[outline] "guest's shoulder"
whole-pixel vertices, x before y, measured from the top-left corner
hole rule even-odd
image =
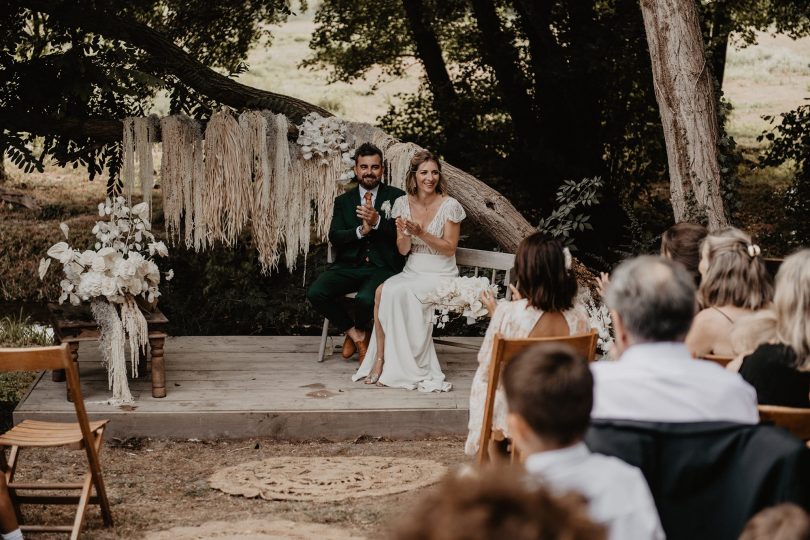
[[[792,370],[798,371],[795,366],[797,365],[797,356],[793,348],[787,344],[777,343],[762,343],[752,353],[744,357],[740,366],[739,373],[745,378],[750,380],[753,377],[757,377],[756,373],[767,373],[771,375],[775,370],[782,371],[786,368]],[[805,377],[810,377],[810,372],[803,372]]]

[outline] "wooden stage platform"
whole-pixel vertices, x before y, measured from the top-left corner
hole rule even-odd
[[[166,384],[167,398],[153,399],[148,375],[129,383],[136,401],[132,407],[118,407],[103,403],[110,395],[96,342],[85,342],[80,345],[79,356],[82,390],[91,418],[109,418],[108,437],[196,438],[200,439],[262,437],[296,440],[325,438],[336,440],[356,438],[363,435],[402,439],[466,433],[470,384],[477,364],[475,350],[439,345],[437,349],[444,372],[453,387],[452,392],[428,394],[351,382],[351,376],[358,366],[357,360],[344,361],[338,351],[321,363],[316,362],[319,337],[188,336],[168,338],[165,345]],[[53,382],[49,371],[40,375],[14,412],[14,422],[29,419],[70,421],[74,416],[72,406],[65,398],[65,383]],[[449,338],[455,341],[478,345],[482,338]]]

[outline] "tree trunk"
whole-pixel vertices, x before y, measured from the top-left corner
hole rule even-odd
[[[485,61],[491,66],[496,76],[499,89],[504,101],[505,108],[509,111],[517,140],[521,145],[537,139],[537,126],[536,113],[529,95],[527,83],[519,66],[519,60],[516,50],[501,27],[501,22],[492,0],[473,0],[472,5],[477,25],[482,35],[481,46]]]
[[[5,148],[0,144],[0,184],[4,183],[8,180],[9,176],[5,167]]]
[[[675,221],[705,221],[710,229],[717,229],[728,225],[720,190],[720,172],[717,149],[718,127],[713,84],[705,57],[703,41],[694,0],[640,0],[651,59],[655,93],[662,121],[668,158],[671,198]]]
[[[415,44],[417,55],[423,65],[430,89],[433,96],[434,106],[441,119],[445,132],[451,135],[447,143],[446,153],[452,159],[458,159],[460,153],[457,149],[458,144],[453,137],[465,132],[465,127],[462,123],[462,116],[457,95],[445,63],[440,45],[431,24],[430,13],[425,6],[423,0],[402,0],[409,28]]]

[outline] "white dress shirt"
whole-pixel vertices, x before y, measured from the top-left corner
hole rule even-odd
[[[365,189],[363,186],[359,186],[360,198],[360,205],[365,204],[365,193],[369,191],[372,195],[371,203],[373,208],[374,204],[375,206],[377,194],[379,189],[379,184],[376,187],[370,190]],[[363,239],[362,230],[362,225],[357,227],[356,232],[358,239]],[[382,219],[378,217],[377,223],[371,228],[376,230],[379,226]]]
[[[684,343],[667,342],[638,344],[628,348],[617,361],[604,360],[590,364],[594,379],[594,404],[591,415],[595,419],[621,419],[645,421],[674,422],[724,421],[751,424],[759,423],[756,391],[739,374],[728,371],[714,362],[693,359]]]
[[[555,493],[578,492],[587,497],[589,514],[594,521],[607,527],[609,540],[656,540],[665,538],[655,504],[644,476],[640,470],[614,457],[591,453],[584,442],[566,448],[533,454],[527,457],[524,464],[527,471],[532,477],[545,482]]]

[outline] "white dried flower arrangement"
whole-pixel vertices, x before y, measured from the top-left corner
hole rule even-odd
[[[327,157],[336,153],[340,153],[342,162],[350,169],[339,176],[342,182],[349,182],[354,176],[352,169],[354,162],[346,137],[346,122],[336,117],[329,117],[325,118],[314,112],[304,117],[299,128],[299,135],[296,141],[301,147],[303,158],[307,160],[320,159],[324,165],[328,165]]]
[[[52,259],[62,263],[65,277],[60,283],[61,292],[59,303],[69,300],[73,305],[102,296],[112,303],[123,304],[126,295],[141,296],[151,303],[160,295],[158,288],[161,278],[160,271],[153,258],[168,256],[168,250],[163,241],[157,241],[151,232],[148,219],[149,209],[147,203],[140,203],[130,208],[126,206],[126,199],[118,197],[113,200],[109,199],[98,205],[100,217],[110,216],[110,221],[98,221],[93,228],[97,241],[93,249],[80,251],[71,247],[64,241],[54,244],[47,252],[48,258],[40,260],[39,275],[42,280],[49,268]],[[61,222],[60,227],[65,239],[69,239],[69,226]],[[167,281],[174,275],[171,270],[164,275]]]
[[[451,314],[466,317],[467,324],[471,324],[488,313],[480,297],[485,290],[497,295],[497,286],[491,284],[486,277],[473,277],[461,276],[443,280],[432,293],[426,296],[422,301],[433,306],[432,323],[441,329],[450,320]]]

